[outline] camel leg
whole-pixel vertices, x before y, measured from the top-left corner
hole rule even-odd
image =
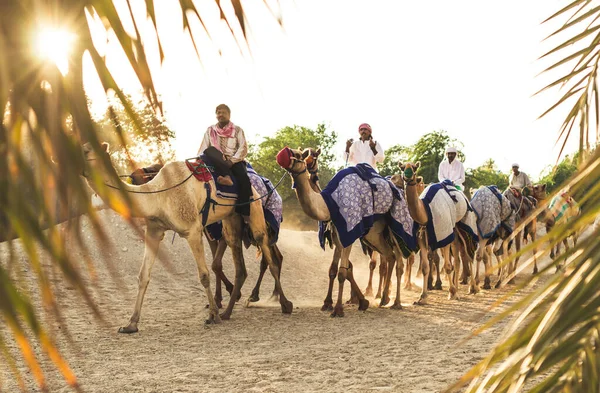
[[[268,264],[263,253],[261,253],[260,270],[259,276],[250,296],[248,300],[248,302],[258,302],[260,299],[259,293],[262,280],[266,271],[268,267]]]
[[[461,234],[459,248],[461,258],[463,262],[463,266],[471,272],[468,276],[469,278],[469,294],[477,294],[480,290],[477,283],[475,279],[475,274],[473,274],[473,263],[476,257],[471,257],[467,252],[466,247],[464,244],[464,239]]]
[[[515,242],[515,249],[517,253],[520,251],[521,247],[521,241],[522,233],[518,233],[514,238]],[[515,258],[514,263],[514,268],[516,271],[520,257],[521,256],[519,256]]]
[[[457,289],[455,285],[455,281],[452,275],[454,268],[450,258],[450,244],[442,248],[442,253],[444,261],[444,269],[446,273],[449,284],[449,292],[448,299],[450,300],[458,298],[457,293]]]
[[[436,269],[436,281],[434,286],[434,290],[442,290],[441,270],[440,269],[440,259],[439,254],[435,251],[431,251],[431,255],[433,263]],[[430,271],[430,277],[431,275],[431,269]]]
[[[382,296],[382,292],[384,285],[385,278],[387,275],[388,269],[388,265],[386,260],[380,256],[379,280],[378,289],[375,299],[380,299]]]
[[[404,269],[404,265],[402,255],[401,257],[401,252],[398,252],[396,256],[397,263],[396,264],[396,283],[397,281],[396,290],[396,296],[393,304],[390,308],[400,310],[403,308],[401,302],[401,289],[402,277]]]
[[[537,235],[537,219],[534,219],[531,224],[532,226],[532,232],[531,236],[532,238],[532,242],[535,243]],[[537,255],[537,250],[535,247],[533,250],[534,267],[532,273],[534,275],[538,273],[537,258],[536,253]],[[515,269],[514,269],[516,272],[516,265],[515,263]]]
[[[226,320],[230,319],[233,308],[238,298],[241,294],[241,289],[247,277],[247,273],[242,251],[242,218],[237,215],[226,218],[223,222],[223,236],[225,239],[232,252],[235,270],[235,277],[233,290],[229,300],[229,302],[225,310],[221,315],[222,319]]]
[[[373,251],[371,254],[369,265],[369,278],[367,287],[365,290],[365,296],[373,296],[373,288],[372,283],[374,271],[376,267],[377,263],[376,257],[377,253]]]
[[[415,254],[411,253],[407,260],[406,267],[406,274],[404,282],[404,289],[407,290],[412,290],[412,267],[414,264],[415,258]]]
[[[337,275],[338,279],[338,284],[339,288],[337,301],[333,311],[330,315],[332,317],[344,317],[343,304],[343,287],[348,275],[349,263],[349,257],[351,250],[351,246],[342,249],[341,254],[341,265]]]
[[[388,304],[390,300],[391,278],[396,260],[395,257],[394,251],[390,245],[386,241],[383,235],[385,225],[377,222],[365,236],[367,240],[385,259],[387,270],[385,277],[381,300],[380,307]],[[383,259],[380,265],[384,265]]]
[[[233,290],[233,284],[228,280],[223,271],[222,259],[227,247],[226,241],[222,238],[218,241],[209,241],[209,244],[213,258],[211,268],[216,276],[215,297],[215,301],[219,309],[222,308],[222,294],[221,281],[225,286],[226,290],[231,294]]]
[[[275,287],[280,299],[279,299],[282,311],[285,314],[291,314],[293,310],[293,303],[288,300],[285,295],[280,282],[280,269],[275,261],[272,250],[269,244],[269,238],[267,234],[267,230],[262,209],[258,209],[256,204],[251,204],[251,212],[250,227],[255,241],[260,245],[263,255],[266,259],[271,273],[275,281]]]
[[[419,299],[414,304],[421,305],[427,304],[427,296],[428,298],[427,289],[427,285],[428,279],[430,272],[429,262],[426,254],[428,249],[427,241],[424,235],[420,233],[417,237],[417,240],[419,244],[420,252],[420,270],[422,274],[422,288],[421,293]]]
[[[279,279],[281,279],[281,273],[283,260],[283,256],[277,245],[276,244],[271,247],[271,248],[273,256],[275,259],[275,263],[277,264],[279,275]],[[274,285],[273,291],[271,296],[269,300],[272,301],[278,301],[279,299],[279,292],[277,291],[277,287]]]
[[[333,311],[333,303],[332,296],[333,286],[334,280],[338,273],[338,267],[342,251],[342,248],[336,245],[334,249],[334,254],[329,270],[329,283],[327,295],[322,306],[321,311]]]
[[[197,264],[198,274],[200,282],[204,288],[207,297],[209,302],[209,315],[205,323],[209,324],[212,323],[220,323],[218,308],[212,293],[210,286],[210,277],[208,268],[206,264],[204,250],[204,246],[202,238],[202,230],[193,231],[193,229],[188,236],[187,239]]]
[[[138,277],[138,291],[134,308],[134,310],[129,323],[126,327],[120,327],[118,331],[120,333],[135,333],[139,331],[137,326],[140,318],[143,301],[150,279],[151,271],[157,255],[160,243],[164,237],[164,229],[160,228],[150,220],[146,220],[145,243],[145,249],[142,266],[141,266]]]
[[[347,279],[350,283],[353,295],[357,300],[351,304],[357,304],[359,305],[358,309],[362,311],[366,310],[369,306],[369,302],[370,301],[366,300],[354,278],[353,273],[353,265],[349,260],[349,267],[347,273]]]
[[[489,252],[489,246],[485,245],[482,256],[484,268],[484,282],[483,289],[487,290],[491,289],[491,281],[490,276],[492,272],[492,253]],[[497,275],[499,276],[501,275],[501,271],[499,270]],[[499,265],[499,269],[501,268],[501,265]]]

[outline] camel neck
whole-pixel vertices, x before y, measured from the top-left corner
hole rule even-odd
[[[409,212],[414,221],[421,225],[427,225],[428,219],[425,207],[423,201],[419,198],[419,194],[417,189],[416,182],[414,185],[406,183],[406,198]]]
[[[296,187],[296,192],[300,204],[304,212],[310,217],[316,220],[322,221],[326,221],[330,220],[330,215],[326,203],[321,195],[313,189],[314,183],[310,182],[309,174],[306,171],[293,177]]]

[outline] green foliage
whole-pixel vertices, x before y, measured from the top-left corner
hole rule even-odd
[[[465,190],[469,191],[472,189],[476,189],[482,186],[496,185],[501,190],[507,189],[509,182],[509,177],[498,169],[493,159],[489,159],[482,165],[474,169],[467,169],[466,174],[466,179],[464,184]]]
[[[547,174],[540,179],[538,183],[546,184],[547,188],[546,189],[549,193],[553,192],[561,187],[577,170],[577,165],[575,159],[570,157],[567,155],[556,167]]]
[[[250,145],[247,159],[258,173],[268,178],[273,182],[277,182],[285,172],[276,162],[275,157],[283,147],[300,148],[321,148],[321,154],[319,158],[319,176],[321,185],[326,185],[337,171],[333,163],[336,156],[333,149],[338,137],[336,131],[328,131],[325,124],[318,124],[315,129],[295,125],[285,127],[279,130],[271,137],[264,137],[262,143]],[[291,186],[290,177],[286,175],[278,190],[286,204],[290,203],[297,204],[296,198]]]
[[[175,136],[174,132],[169,128],[163,120],[159,119],[152,107],[146,100],[141,99],[135,103],[130,95],[126,95],[126,100],[137,116],[143,131],[139,130],[125,111],[124,107],[119,101],[113,100],[110,107],[99,122],[100,127],[99,138],[110,143],[113,163],[119,172],[128,173],[137,168],[157,163],[165,163],[175,160],[175,152],[170,142]]]
[[[385,157],[383,163],[378,165],[378,169],[379,173],[383,176],[387,176],[399,173],[398,163],[403,161],[407,161],[410,154],[410,148],[400,145],[394,145],[385,151]]]
[[[392,146],[385,152],[386,156],[383,164],[380,168],[380,173],[384,176],[395,174],[399,171],[397,165],[399,160],[405,160],[411,162],[421,161],[421,166],[419,169],[418,174],[423,177],[426,183],[437,182],[439,165],[445,156],[445,151],[448,146],[456,146],[459,151],[457,155],[458,159],[464,162],[465,157],[458,147],[463,144],[447,135],[446,131],[441,130],[431,132],[423,136],[413,145],[409,147],[398,145]]]

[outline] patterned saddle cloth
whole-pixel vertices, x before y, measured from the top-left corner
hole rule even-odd
[[[415,232],[413,233],[414,223],[409,213],[403,191],[399,190],[388,180],[379,175],[369,164],[359,164],[338,172],[321,193],[330,213],[331,220],[337,231],[343,247],[348,247],[358,239],[366,235],[376,220],[383,218],[396,237],[404,243],[409,250],[416,250]],[[319,227],[319,241],[324,249],[327,223],[320,222]]]
[[[491,238],[502,224],[509,234],[514,230],[515,222],[515,216],[509,200],[499,192],[496,186],[482,186],[476,191],[471,200],[471,204],[477,216],[477,221],[478,235],[486,239]]]

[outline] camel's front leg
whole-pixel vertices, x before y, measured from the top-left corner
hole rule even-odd
[[[333,311],[333,303],[332,296],[333,286],[334,280],[338,273],[338,267],[342,251],[342,248],[336,245],[334,249],[334,254],[329,270],[329,282],[328,291],[322,307],[320,311]]]
[[[537,218],[532,221],[531,226],[532,224],[532,231],[531,235],[532,237],[532,243],[535,243],[537,235]],[[538,273],[537,258],[537,249],[533,247],[533,253],[534,265],[532,273],[534,275]],[[516,272],[516,261],[515,264],[515,269],[514,269]]]
[[[232,252],[235,271],[235,275],[234,286],[226,310],[221,314],[221,318],[226,320],[230,319],[231,314],[236,301],[238,300],[241,295],[241,289],[247,277],[247,273],[242,251],[242,220],[240,216],[235,215],[223,220],[223,235]]]
[[[200,282],[204,288],[207,297],[209,302],[209,315],[205,323],[209,324],[212,323],[220,323],[220,320],[218,312],[218,308],[212,293],[210,286],[210,277],[208,268],[205,261],[204,246],[202,238],[202,232],[199,230],[192,230],[188,236],[187,239],[197,264],[198,274]]]
[[[388,264],[386,258],[382,257],[380,253],[379,281],[377,293],[374,299],[378,299],[382,298],[382,291],[385,284],[385,277],[387,277],[388,268]]]
[[[377,263],[377,262],[376,258],[377,254],[374,250],[371,254],[369,265],[369,278],[367,287],[365,290],[365,296],[373,296],[373,286],[372,284],[374,271],[376,267]]]
[[[412,290],[412,267],[414,264],[415,258],[415,254],[411,253],[407,260],[406,267],[406,275],[404,281],[404,289],[407,290]]]
[[[457,290],[454,278],[452,274],[454,269],[451,261],[450,250],[450,244],[442,248],[442,253],[444,261],[444,267],[449,283],[449,293],[448,298],[449,300],[458,298],[457,294]]]
[[[248,302],[258,302],[260,299],[259,293],[262,280],[266,271],[268,267],[268,264],[265,258],[264,253],[261,252],[260,270],[259,275],[259,276],[250,296],[248,299]]]
[[[351,246],[343,248],[341,255],[341,264],[340,268],[338,272],[338,285],[339,285],[337,301],[333,311],[330,316],[333,317],[344,317],[343,304],[343,290],[344,284],[348,276],[349,262],[349,257],[351,250]]]
[[[209,244],[213,258],[211,268],[216,276],[215,291],[215,301],[218,308],[222,308],[222,294],[221,281],[225,286],[226,290],[231,294],[234,285],[228,280],[223,271],[222,261],[227,245],[225,239],[222,238],[217,241],[209,241]]]
[[[420,233],[417,238],[419,244],[420,252],[420,270],[422,274],[422,288],[421,293],[419,299],[414,304],[422,305],[427,304],[427,298],[428,296],[427,291],[427,287],[428,279],[430,272],[429,261],[427,256],[428,248],[427,242],[423,233]]]
[[[397,261],[396,270],[396,277],[397,281],[396,294],[395,300],[391,308],[394,309],[400,310],[403,308],[401,302],[401,289],[402,277],[404,270],[404,264],[400,249],[396,249],[394,252]]]
[[[350,283],[353,296],[356,300],[351,304],[357,304],[359,305],[358,309],[362,311],[366,310],[369,306],[369,302],[370,301],[366,300],[354,278],[353,273],[353,265],[349,260],[349,267],[347,271],[347,279]]]
[[[149,220],[146,220],[145,245],[145,250],[142,265],[139,272],[138,281],[138,291],[133,313],[127,326],[119,328],[119,333],[135,333],[139,331],[137,326],[140,318],[143,301],[150,279],[151,271],[157,255],[160,243],[164,237],[164,230]]]

